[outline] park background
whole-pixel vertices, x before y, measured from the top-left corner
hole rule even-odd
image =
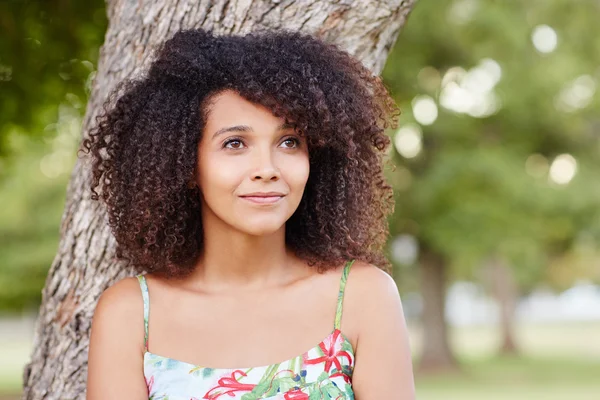
[[[402,111],[399,129],[389,133],[393,141],[389,156],[396,167],[386,171],[396,193],[396,211],[390,220],[389,254],[410,327],[419,400],[456,399],[598,399],[600,389],[600,187],[596,182],[600,167],[600,120],[598,88],[600,77],[600,1],[528,0],[419,0],[389,55],[382,77]],[[47,271],[56,253],[67,185],[75,161],[85,109],[107,24],[103,1],[48,0],[0,2],[0,399],[19,398],[22,370],[31,352],[34,323]]]

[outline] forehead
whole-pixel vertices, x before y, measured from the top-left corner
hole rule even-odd
[[[269,109],[259,104],[253,103],[247,100],[232,90],[227,90],[214,96],[211,100],[207,110],[208,111],[206,123],[208,128],[217,129],[222,126],[236,124],[257,125],[268,126],[277,124],[278,126],[284,120],[273,115]]]

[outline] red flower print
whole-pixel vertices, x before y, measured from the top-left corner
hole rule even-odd
[[[284,400],[307,400],[309,399],[309,395],[303,392],[299,389],[295,389],[295,390],[287,392],[284,396]]]
[[[145,379],[146,381],[146,383],[148,390],[149,395],[152,391],[152,387],[154,382],[154,376],[151,376],[149,380]]]
[[[333,378],[339,376],[343,377],[346,383],[351,383],[351,380],[349,376],[344,373],[340,372],[337,372],[331,375],[330,374],[330,378]]]
[[[342,349],[340,338],[341,331],[337,329],[331,335],[318,345],[324,354],[324,356],[312,359],[307,359],[305,354],[304,364],[317,364],[325,362],[324,370],[328,373],[333,363],[338,371],[342,371],[342,367],[338,357],[346,357],[349,363],[351,361],[351,357],[349,353]]]
[[[236,370],[231,373],[231,376],[222,378],[218,380],[218,385],[209,390],[204,396],[203,399],[211,399],[209,400],[217,399],[221,396],[225,394],[229,396],[234,397],[236,392],[241,391],[251,391],[257,384],[244,384],[239,382],[238,379],[243,376],[247,376],[247,374],[240,370]],[[218,389],[228,389],[230,390],[221,391]],[[241,376],[235,377],[237,372]]]

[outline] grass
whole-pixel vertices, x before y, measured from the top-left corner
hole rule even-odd
[[[560,400],[568,399],[581,400],[596,400],[600,398],[600,322],[586,323],[538,324],[521,324],[515,332],[521,353],[519,357],[499,357],[495,354],[501,340],[497,330],[492,326],[485,326],[450,329],[451,345],[460,358],[461,370],[459,374],[416,376],[417,398],[421,400],[501,400],[523,400],[527,399]],[[421,347],[419,327],[412,326],[411,331],[411,346],[417,355]]]
[[[499,357],[494,354],[500,339],[494,327],[453,328],[450,332],[452,345],[459,357],[462,366],[459,374],[416,375],[417,399],[422,400],[540,400],[598,400],[600,395],[600,322],[544,325],[521,324],[517,331],[517,339],[523,354],[518,357]],[[0,400],[16,400],[20,391],[22,369],[29,357],[32,338],[30,332],[11,336],[8,341],[0,335]],[[419,326],[410,326],[411,346],[415,354],[419,354],[421,345]]]
[[[555,400],[575,399],[580,400],[597,400],[600,392],[600,361],[550,357],[546,358],[521,357],[498,357],[479,359],[469,359],[461,358],[461,373],[432,376],[418,376],[416,380],[418,400],[473,400],[477,399],[496,400],[511,400],[532,399]]]

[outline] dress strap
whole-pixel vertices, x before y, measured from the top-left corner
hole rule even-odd
[[[341,278],[337,304],[335,319],[334,324],[334,329],[340,329],[341,323],[342,312],[343,304],[343,300],[345,288],[350,269],[355,260],[348,261],[344,267]]]
[[[144,324],[144,351],[148,351],[148,327],[149,305],[149,296],[147,284],[146,280],[144,275],[140,274],[137,277],[141,288],[143,300]]]

